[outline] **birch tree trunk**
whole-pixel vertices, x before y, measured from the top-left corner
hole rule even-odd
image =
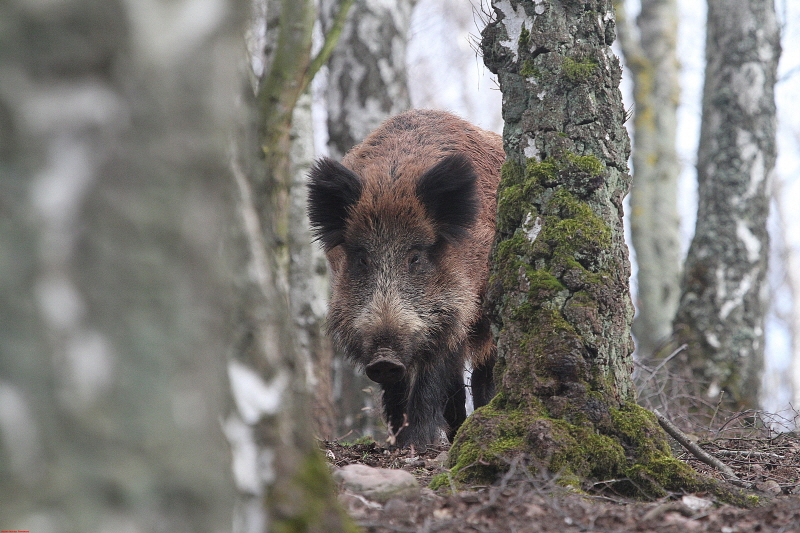
[[[680,267],[681,257],[677,200],[677,181],[680,167],[676,151],[677,108],[679,101],[679,68],[676,49],[678,16],[676,0],[642,0],[640,13],[637,19],[638,39],[625,18],[624,0],[615,2],[623,54],[633,74],[634,98],[633,178],[630,199],[631,236],[638,268],[636,298],[637,313],[633,323],[633,331],[639,356],[650,359],[669,340],[680,293]]]
[[[218,249],[232,216],[225,146],[233,123],[231,95],[241,40],[241,2],[197,2],[207,16],[195,17],[186,3],[77,0],[65,3],[5,2],[0,5],[0,137],[0,257],[0,515],[3,529],[58,532],[135,531],[217,532],[229,529],[233,496],[228,450],[218,423],[225,402],[224,355],[227,348],[226,320],[233,306],[228,265]]]
[[[621,67],[609,48],[616,35],[612,0],[567,1],[553,0],[492,1],[495,17],[483,32],[482,50],[487,67],[497,73],[503,95],[504,143],[507,156],[498,193],[497,235],[488,290],[488,303],[498,341],[497,396],[468,419],[457,434],[448,458],[458,480],[493,480],[517,457],[527,457],[529,469],[559,472],[562,481],[578,486],[583,478],[616,480],[617,490],[632,493],[663,494],[665,489],[697,487],[701,484],[689,467],[671,457],[669,446],[653,415],[636,404],[631,377],[633,345],[629,331],[633,312],[628,288],[629,266],[622,225],[622,202],[630,184],[626,162],[630,150],[620,92]]]
[[[324,252],[314,241],[307,213],[307,192],[306,183],[309,171],[315,159],[311,95],[308,89],[300,97],[294,109],[292,121],[291,179],[289,217],[287,232],[289,252],[289,289],[293,320],[297,332],[299,357],[306,365],[305,373],[312,396],[312,415],[316,437],[328,440],[335,438],[337,421],[333,405],[332,382],[332,344],[324,329],[324,323],[327,311],[327,295],[329,283]]]
[[[683,366],[690,369],[695,395],[714,403],[723,390],[722,406],[731,409],[757,408],[764,357],[764,326],[768,245],[767,222],[771,179],[776,157],[776,113],[774,91],[780,49],[779,30],[772,0],[708,0],[707,60],[698,164],[698,212],[696,230],[686,259],[681,299],[674,326],[677,344],[687,343],[688,349],[681,355]]]
[[[328,82],[326,88],[326,104],[329,141],[328,148],[331,157],[338,160],[386,119],[411,107],[406,69],[406,45],[412,10],[416,0],[402,0],[391,2],[376,0],[355,0],[337,45],[328,62]],[[334,354],[334,399],[338,416],[336,436],[356,434],[376,436],[376,429],[382,422],[377,399],[380,393],[379,388],[341,354]],[[331,26],[338,10],[338,0],[322,0],[321,23],[325,29]]]
[[[308,109],[295,107],[325,55],[311,57],[311,40],[316,11],[313,0],[272,0],[256,3],[249,41],[254,80],[243,91],[246,121],[238,133],[232,162],[242,231],[238,233],[237,294],[239,299],[238,314],[234,318],[236,334],[228,369],[234,403],[223,425],[233,451],[233,469],[238,495],[233,531],[251,533],[288,531],[327,532],[349,531],[354,527],[339,506],[329,471],[314,440],[309,382],[312,377],[308,333],[297,327],[298,319],[314,303],[291,300],[307,291],[290,292],[290,283],[305,276],[297,257],[302,254],[304,236],[298,227],[296,174],[302,172],[302,160],[292,164],[292,120],[297,110],[298,119]],[[294,155],[305,161],[309,150],[296,141]],[[326,39],[322,52],[330,49],[331,41]]]
[[[406,47],[412,10],[417,0],[402,0],[391,2],[376,0],[356,0],[342,31],[337,49],[333,52],[328,63],[328,83],[326,93],[330,156],[338,161],[353,146],[361,141],[387,118],[410,108],[410,101],[406,68]],[[337,0],[323,0],[323,25],[329,28],[337,10]]]

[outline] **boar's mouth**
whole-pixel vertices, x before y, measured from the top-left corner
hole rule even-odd
[[[380,349],[377,353],[372,362],[366,366],[365,371],[368,377],[375,382],[382,384],[388,384],[397,383],[405,377],[406,371],[406,367],[400,360],[394,351],[385,349]]]

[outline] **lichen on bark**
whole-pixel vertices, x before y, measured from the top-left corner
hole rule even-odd
[[[718,403],[723,409],[734,411],[758,408],[765,345],[766,285],[769,239],[767,228],[772,174],[776,156],[776,111],[774,93],[780,49],[779,27],[773,2],[764,0],[727,2],[709,1],[706,68],[700,141],[698,152],[698,213],[695,233],[687,255],[680,300],[674,324],[675,344],[688,346],[675,360],[691,379],[689,395],[703,399],[715,407],[707,409],[700,405],[698,411],[712,413]]]
[[[705,483],[689,468],[672,457],[665,436],[653,415],[637,405],[631,378],[633,345],[630,333],[633,310],[628,287],[630,268],[622,228],[622,201],[630,182],[626,161],[630,150],[619,89],[620,65],[609,49],[615,33],[611,1],[593,0],[582,2],[536,0],[494,1],[496,17],[484,30],[482,44],[486,66],[498,74],[504,98],[504,142],[507,156],[498,193],[497,234],[487,295],[487,304],[498,343],[498,363],[494,373],[498,394],[489,405],[476,411],[460,429],[450,452],[451,473],[456,483],[494,480],[515,456],[524,456],[530,468],[558,473],[563,483],[577,486],[584,479],[617,479],[617,490],[654,496],[673,489],[695,490]],[[525,39],[513,37],[524,12]]]

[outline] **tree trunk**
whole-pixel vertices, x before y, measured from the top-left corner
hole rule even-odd
[[[630,183],[626,165],[630,145],[624,126],[624,112],[618,87],[622,69],[609,48],[615,34],[612,0],[568,1],[549,0],[493,1],[496,17],[483,32],[482,47],[486,66],[497,73],[503,95],[505,162],[498,194],[497,241],[493,252],[488,301],[498,342],[497,395],[488,406],[477,410],[461,428],[449,454],[457,480],[492,480],[506,468],[514,455],[528,457],[530,468],[560,473],[563,482],[578,485],[583,478],[626,480],[617,482],[617,490],[635,493],[663,494],[665,489],[698,487],[697,477],[686,465],[672,458],[666,438],[652,414],[636,405],[631,377],[633,345],[629,331],[633,312],[628,288],[629,264],[623,237],[622,202]]]
[[[386,119],[411,107],[406,69],[406,45],[412,10],[416,0],[402,0],[388,3],[377,0],[356,0],[343,28],[339,43],[328,63],[328,82],[326,88],[326,105],[330,156],[338,161],[356,144],[360,142]],[[341,354],[334,354],[334,399],[338,416],[336,436],[356,434],[375,436],[376,428],[382,424],[377,400],[381,389]],[[336,15],[338,4],[337,0],[322,0],[322,27],[330,28]]]
[[[324,252],[314,242],[307,213],[307,176],[315,158],[313,133],[311,93],[308,88],[299,99],[295,107],[292,120],[291,182],[290,193],[289,221],[287,228],[289,255],[289,287],[294,327],[297,332],[299,357],[305,363],[309,390],[312,394],[312,415],[317,437],[329,440],[336,437],[337,418],[334,414],[332,388],[332,344],[324,330],[324,323],[327,311],[327,295],[329,283]]]
[[[5,2],[0,5],[0,68],[3,88],[0,92],[0,174],[0,318],[0,515],[3,529],[39,531],[138,531],[215,532],[229,529],[233,496],[228,449],[218,424],[226,400],[223,355],[227,348],[226,318],[233,307],[227,259],[218,252],[227,224],[233,220],[225,148],[234,118],[230,103],[241,39],[241,2],[226,2],[214,18],[192,18],[169,2],[120,2],[113,0],[78,0],[57,3]]]
[[[248,120],[238,134],[233,166],[242,230],[238,235],[237,292],[240,304],[234,320],[236,336],[228,369],[234,403],[224,425],[233,453],[233,472],[239,495],[234,522],[235,532],[287,531],[334,532],[350,530],[353,526],[336,501],[336,490],[313,436],[311,396],[309,390],[312,368],[309,348],[315,340],[296,324],[313,303],[298,301],[305,290],[290,291],[290,284],[315,267],[313,257],[304,265],[296,259],[304,253],[302,225],[298,221],[296,175],[303,170],[291,168],[292,119],[297,103],[313,75],[316,61],[311,59],[311,36],[316,13],[313,0],[271,0],[255,4],[255,22],[250,35],[251,63],[254,67],[255,91],[248,85],[242,98]],[[300,143],[295,143],[295,156],[308,159]],[[295,160],[295,167],[302,167],[302,161]]]
[[[689,346],[680,356],[682,366],[691,370],[691,392],[701,400],[716,402],[723,391],[722,406],[733,410],[757,408],[764,354],[765,283],[769,242],[766,225],[769,206],[770,184],[776,156],[776,112],[774,94],[777,64],[780,52],[779,31],[772,0],[708,0],[707,60],[698,164],[698,212],[696,230],[686,259],[681,299],[674,326],[677,343]]]
[[[638,268],[636,298],[637,313],[633,323],[633,331],[639,356],[650,359],[670,338],[680,292],[680,265],[681,257],[677,200],[677,185],[679,166],[676,150],[677,107],[679,102],[679,68],[676,51],[678,14],[676,0],[643,0],[637,22],[639,38],[635,40],[624,16],[624,1],[616,0],[615,4],[622,47],[626,62],[633,74],[634,93],[633,179],[630,200],[631,236]]]
[[[331,157],[338,160],[353,146],[361,141],[387,118],[410,108],[410,101],[406,68],[406,44],[412,9],[417,0],[402,0],[391,2],[376,0],[356,0],[340,37],[339,45],[330,57],[326,102],[328,115],[329,149]],[[323,26],[330,27],[339,3],[333,0],[323,0]]]

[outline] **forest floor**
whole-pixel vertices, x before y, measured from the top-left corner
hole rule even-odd
[[[365,531],[377,533],[413,532],[466,533],[578,532],[737,533],[760,532],[800,533],[800,434],[762,431],[757,435],[739,433],[735,435],[716,434],[697,439],[700,446],[734,470],[737,476],[759,496],[762,503],[755,508],[745,509],[718,502],[709,494],[672,494],[656,501],[627,500],[598,483],[583,493],[572,492],[558,484],[556,476],[534,477],[523,468],[512,467],[506,476],[491,486],[478,486],[456,491],[441,488],[435,492],[424,487],[417,499],[392,499],[382,505],[359,497],[342,498],[350,513]],[[332,467],[360,464],[376,467],[406,470],[416,477],[421,487],[427,486],[433,476],[445,470],[447,446],[429,448],[423,454],[408,449],[390,451],[379,443],[355,444],[325,442],[325,452]],[[702,473],[720,479],[722,475],[682,449],[675,441],[675,455]]]

